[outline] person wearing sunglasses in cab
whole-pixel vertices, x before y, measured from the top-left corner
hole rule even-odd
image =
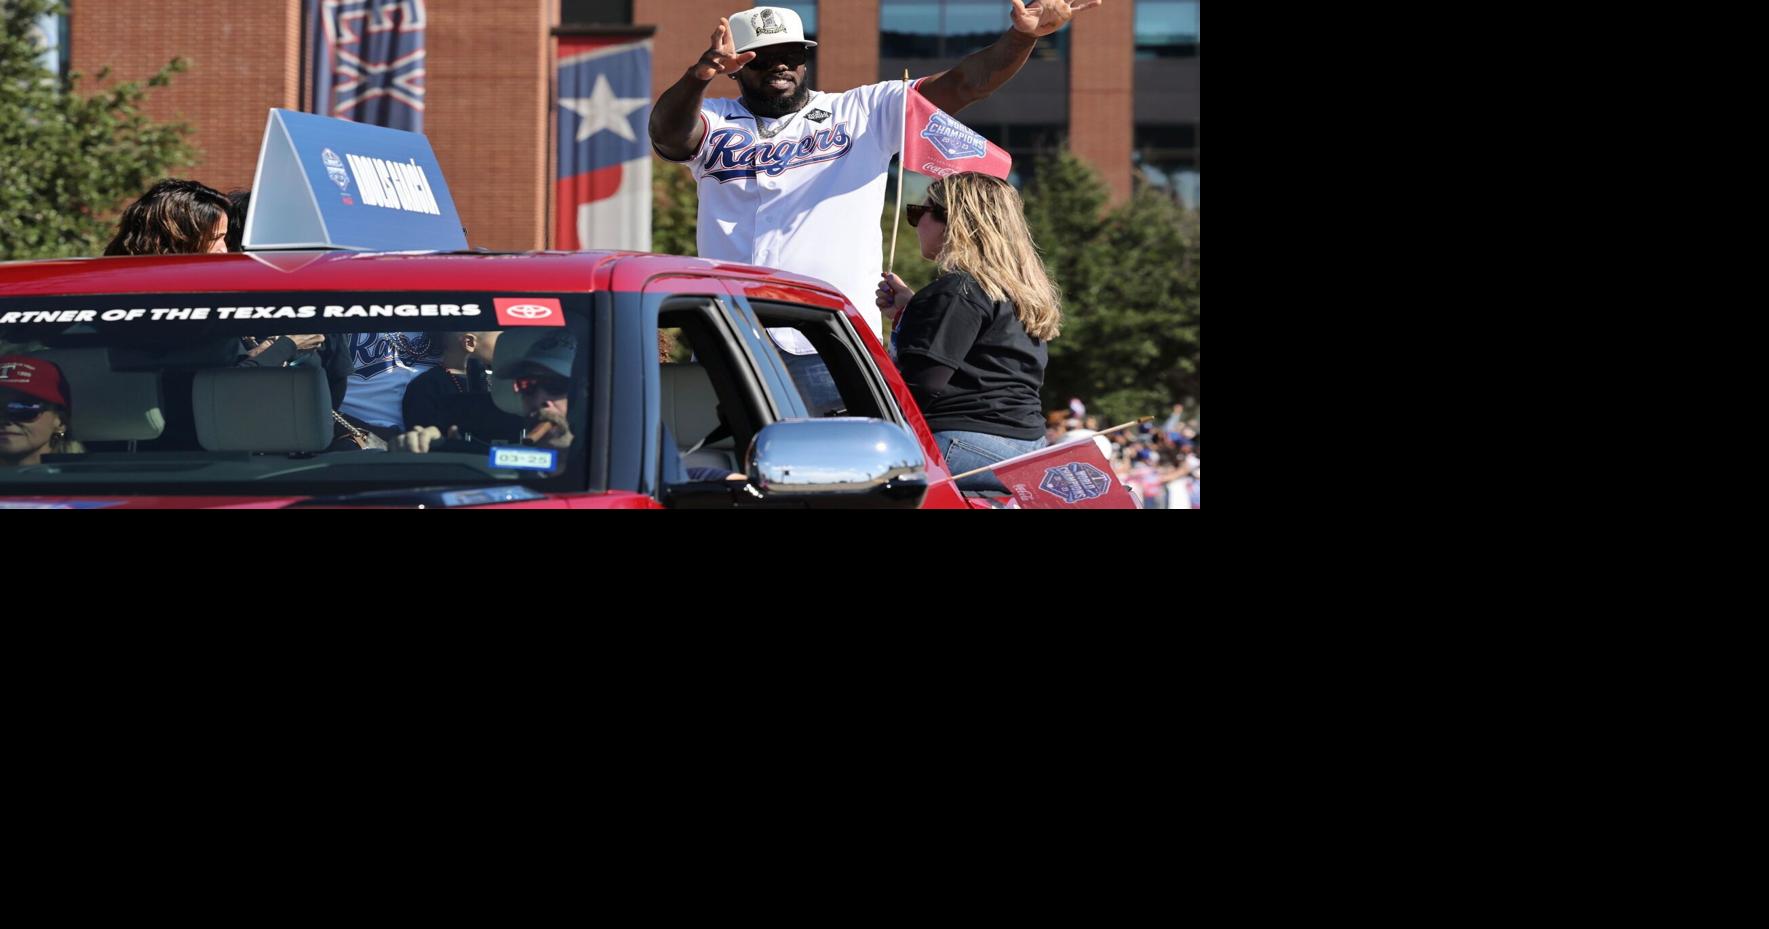
[[[53,363],[23,355],[0,356],[0,466],[11,467],[40,464],[43,453],[58,454],[82,451],[78,443],[68,437],[71,420],[70,391],[65,377],[58,366]]]
[[[568,420],[572,362],[576,352],[576,341],[567,333],[560,332],[539,339],[506,371],[495,371],[491,383],[492,392],[512,392],[519,402],[521,412],[516,424],[520,427],[507,436],[473,436],[473,442],[465,442],[459,428],[451,426],[446,434],[437,426],[416,426],[397,437],[397,450],[424,453],[436,450],[477,450],[485,447],[484,440],[490,440],[494,444],[519,444],[564,451],[570,447],[574,439]],[[456,443],[473,445],[474,449],[458,448]]]

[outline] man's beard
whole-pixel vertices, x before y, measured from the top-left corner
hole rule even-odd
[[[786,97],[770,97],[764,98],[753,96],[746,92],[743,96],[743,103],[754,115],[772,118],[779,118],[798,111],[808,102],[809,91],[806,85],[799,83],[793,93]]]

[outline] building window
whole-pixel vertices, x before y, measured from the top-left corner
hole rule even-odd
[[[561,13],[561,23],[567,24],[623,25],[632,23],[632,0],[562,0]]]
[[[29,39],[39,51],[39,59],[44,68],[54,73],[56,77],[65,79],[69,71],[68,15],[64,13],[46,13],[28,27]]]
[[[880,0],[880,56],[886,59],[918,59],[957,60],[993,44],[1009,27],[1010,4],[993,0]],[[1069,29],[1040,41],[1034,51],[1033,58],[1061,58],[1066,56]]]
[[[1133,161],[1144,179],[1157,188],[1169,191],[1188,209],[1200,209],[1200,165],[1197,125],[1146,125],[1136,127],[1133,150]]]
[[[1198,56],[1199,52],[1200,32],[1200,0],[1137,0],[1135,11],[1135,49],[1137,59]]]
[[[818,25],[818,0],[790,0],[790,2],[756,2],[755,6],[768,6],[790,10],[798,14],[801,19],[807,41],[817,41]]]

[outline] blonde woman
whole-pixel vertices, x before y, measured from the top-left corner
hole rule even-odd
[[[917,233],[922,255],[935,262],[942,275],[918,292],[911,292],[899,276],[886,274],[875,301],[883,314],[894,319],[893,340],[898,365],[954,475],[1040,448],[1047,444],[1040,393],[1047,361],[1047,342],[1058,334],[1061,318],[1058,295],[1031,240],[1018,193],[1005,181],[988,175],[966,172],[938,180],[929,187],[924,204],[907,207],[908,220]],[[958,482],[964,490],[1005,490],[992,474],[986,472]]]

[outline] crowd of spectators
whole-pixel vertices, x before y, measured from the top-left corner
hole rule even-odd
[[[1087,414],[1083,402],[1073,399],[1068,409],[1048,413],[1046,435],[1051,444],[1099,437],[1110,444],[1110,462],[1120,481],[1130,488],[1145,509],[1201,509],[1200,415],[1195,411],[1188,416],[1184,404],[1175,403],[1165,421],[1152,421],[1100,436],[1101,430],[1115,424],[1102,424],[1097,416]]]

